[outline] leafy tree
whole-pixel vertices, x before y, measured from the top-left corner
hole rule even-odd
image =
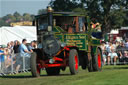
[[[14,17],[18,17],[21,16],[17,11],[13,14]]]
[[[9,14],[7,15],[6,16],[7,19],[5,20],[8,20],[9,19],[13,22],[17,21],[16,20],[16,19],[13,15]]]
[[[128,26],[128,16],[127,18],[128,14],[128,10],[126,10],[123,12],[127,15],[124,17],[124,21],[123,26]]]
[[[5,20],[0,19],[0,27],[5,26],[9,26],[9,24],[4,21]]]
[[[92,20],[96,22],[100,22],[102,25],[102,29],[103,27],[102,31],[104,32],[108,32],[112,29],[117,29],[124,25],[127,25],[123,23],[128,20],[124,18],[128,17],[127,16],[126,12],[124,12],[128,7],[128,0],[53,0],[55,1],[51,1],[50,3],[54,10],[55,8],[55,11],[73,11],[71,10],[75,11],[82,12],[82,10],[86,12],[84,13],[91,17]]]
[[[16,22],[18,22],[22,20],[22,16],[17,12],[16,12],[12,15],[16,18]]]
[[[32,21],[32,18],[30,14],[26,13],[23,14],[23,19],[26,21]]]
[[[51,1],[50,3],[51,7],[55,10],[53,11],[71,11],[75,8],[77,8],[79,4],[76,2],[80,0],[54,0],[56,1]]]
[[[34,20],[35,16],[36,15],[31,15],[32,20]]]
[[[0,19],[0,26],[9,26],[10,24],[10,23],[14,22],[27,21],[32,21],[34,19],[34,15],[30,15],[29,13],[24,13],[22,17],[18,12],[16,12],[12,15],[13,14],[8,14],[5,16],[1,18]]]
[[[128,0],[80,0],[82,1],[80,2],[84,1],[83,2],[85,5],[86,10],[88,10],[88,13],[91,18],[95,18],[98,22],[102,23],[102,29],[103,27],[102,31],[104,32],[108,32],[112,29],[117,29],[121,27],[122,26],[123,26],[124,21],[126,14],[124,11],[125,10],[127,6]]]
[[[40,9],[38,12],[39,15],[47,11],[45,10],[47,9]]]
[[[71,11],[76,12],[87,15],[88,12],[84,9],[79,7],[80,8],[76,8]]]

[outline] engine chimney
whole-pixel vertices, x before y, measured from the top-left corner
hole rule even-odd
[[[48,21],[48,31],[52,31],[53,25],[53,10],[49,5],[47,8]]]

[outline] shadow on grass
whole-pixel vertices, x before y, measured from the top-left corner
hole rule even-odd
[[[128,65],[115,65],[117,66],[110,65],[109,67],[109,65],[104,68],[104,69],[108,70],[115,69],[128,69]]]
[[[113,69],[128,69],[128,67],[113,67]]]
[[[28,76],[22,75],[9,75],[5,76],[1,76],[0,78],[7,78],[12,79],[10,78],[16,79],[29,78],[40,78],[38,77],[32,77],[32,75]],[[72,74],[61,74],[59,75],[42,75],[39,77],[50,77],[50,76],[54,77],[61,76],[70,76]]]
[[[1,76],[1,78],[12,78],[16,79],[23,78],[35,78],[31,76],[19,76],[11,75],[9,76]]]

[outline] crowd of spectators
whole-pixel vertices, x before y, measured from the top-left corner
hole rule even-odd
[[[37,42],[34,40],[30,42],[32,43],[27,43],[27,40],[25,39],[23,39],[21,44],[18,40],[12,41],[7,43],[7,45],[0,45],[0,73],[3,73],[1,72],[11,66],[12,63],[17,65],[15,69],[16,69],[16,71],[17,73],[20,67],[19,60],[22,60],[17,56],[15,55],[18,54],[22,54],[20,55],[25,54],[27,54],[28,52],[28,54],[34,51],[31,50],[37,48]],[[3,67],[4,65],[4,69]]]
[[[116,65],[117,63],[122,64],[128,63],[128,41],[127,39],[124,43],[124,41],[120,42],[114,42],[116,43],[108,42],[102,42],[101,47],[101,48],[103,52],[103,63],[108,65],[112,64]]]
[[[17,65],[15,69],[16,69],[16,72],[18,72],[20,67],[21,67],[21,63],[20,65],[19,60],[23,60],[19,58],[21,57],[16,56],[16,54],[21,54],[21,56],[24,55],[30,54],[30,53],[34,51],[32,49],[38,48],[37,47],[37,42],[35,40],[28,44],[26,39],[23,39],[21,44],[18,40],[12,41],[7,43],[7,45],[0,45],[0,73],[2,73],[2,71],[10,66],[11,66],[12,63]],[[104,42],[104,41],[102,42],[101,47],[103,54],[103,63],[108,65],[112,64],[116,65],[117,63],[117,61],[124,64],[128,62],[128,40],[125,41],[127,42],[114,42],[116,43],[108,42]],[[4,68],[2,67],[3,65],[4,67]],[[13,59],[13,63],[12,61]]]

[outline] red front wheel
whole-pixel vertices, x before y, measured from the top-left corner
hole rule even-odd
[[[79,61],[79,59],[78,54],[76,49],[71,49],[69,53],[69,68],[72,75],[74,75],[78,73]]]

